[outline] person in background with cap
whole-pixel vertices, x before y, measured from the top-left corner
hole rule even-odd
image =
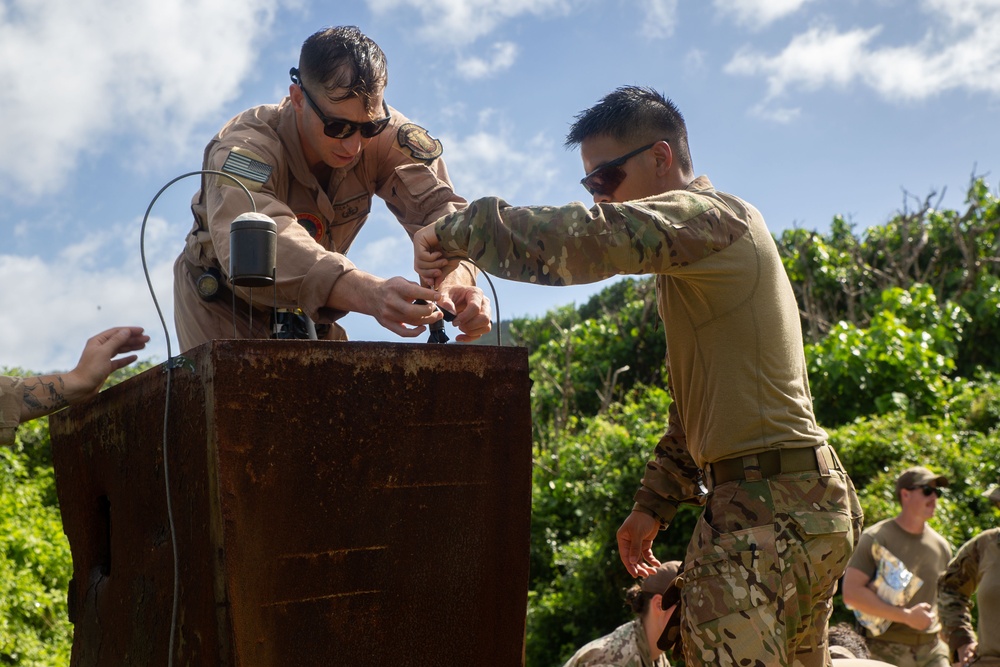
[[[973,664],[977,667],[1000,667],[1000,526],[984,531],[964,544],[950,563],[939,581],[938,600],[944,636],[962,667]],[[1000,486],[994,486],[982,495],[1000,508]],[[978,640],[972,626],[972,598],[975,594],[978,611]]]
[[[948,648],[937,636],[941,628],[936,611],[938,582],[951,557],[951,548],[945,539],[926,523],[934,514],[938,499],[949,482],[947,478],[922,467],[913,467],[904,471],[896,480],[896,495],[900,505],[900,513],[895,517],[881,521],[865,530],[845,572],[842,589],[843,599],[848,607],[892,622],[885,632],[874,637],[866,630],[866,640],[873,657],[901,667],[949,667]],[[895,606],[881,599],[869,586],[876,574],[878,566],[872,551],[873,541],[882,546],[923,582],[906,606]]]
[[[457,316],[452,324],[461,330],[458,341],[473,341],[491,329],[489,303],[475,283],[475,272],[466,264],[437,292],[401,277],[385,279],[360,270],[345,255],[371,212],[375,195],[382,199],[409,235],[440,217],[464,207],[467,202],[455,193],[442,157],[442,143],[387,104],[384,94],[388,79],[386,57],[378,45],[353,26],[324,29],[304,40],[297,67],[290,71],[289,95],[278,104],[253,107],[230,120],[205,148],[203,169],[223,172],[226,176],[205,174],[191,205],[195,221],[174,267],[175,324],[182,352],[216,338],[271,338],[274,326],[270,319],[274,307],[310,317],[321,339],[347,339],[337,320],[351,310],[373,316],[386,330],[412,338],[443,317],[433,302]],[[276,305],[271,288],[257,290],[254,305],[260,311],[250,314],[248,287],[236,287],[237,306],[227,279],[231,222],[252,207],[241,184],[251,192],[257,210],[277,223]],[[309,330],[308,324],[288,328]]]
[[[77,365],[66,373],[26,377],[0,376],[0,445],[8,445],[14,442],[16,428],[20,423],[47,415],[68,405],[77,403],[96,395],[111,373],[137,360],[137,355],[115,358],[119,354],[143,349],[149,338],[140,327],[120,327],[106,330],[92,337],[87,341]]]
[[[716,189],[706,175],[695,175],[684,117],[672,101],[650,88],[623,85],[577,116],[565,144],[579,147],[585,175],[581,182],[594,198],[592,208],[578,201],[559,206],[511,206],[498,197],[485,197],[414,235],[415,267],[428,284],[436,284],[461,258],[470,257],[484,270],[507,279],[551,285],[583,284],[623,274],[655,275],[658,310],[666,340],[667,387],[672,398],[667,429],[648,462],[633,504],[617,533],[619,556],[631,576],[648,576],[659,563],[651,547],[659,532],[668,528],[681,503],[704,506],[683,558],[688,568],[681,589],[681,634],[686,666],[777,664],[816,667],[828,664],[826,633],[837,585],[861,531],[862,511],[851,481],[813,411],[798,306],[774,239],[759,211],[741,198]]]
[[[564,667],[669,667],[668,657],[658,644],[676,610],[677,602],[675,583],[681,567],[681,561],[670,561],[659,565],[652,574],[626,591],[626,601],[635,615],[635,619],[619,627],[611,633],[587,644],[581,648],[565,663]]]
[[[864,638],[849,625],[845,623],[839,623],[829,628],[828,637],[830,654],[833,661],[833,667],[894,667],[888,663],[871,659],[870,652]]]

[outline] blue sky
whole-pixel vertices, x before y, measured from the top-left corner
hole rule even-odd
[[[578,154],[561,146],[572,117],[621,84],[653,86],[675,100],[687,119],[696,172],[708,174],[717,187],[745,198],[760,208],[774,233],[795,226],[825,231],[833,215],[842,214],[861,228],[883,223],[896,211],[937,192],[943,207],[960,208],[971,174],[983,175],[996,192],[1000,161],[1000,0],[333,0],[188,0],[185,4],[145,0],[0,0],[0,310],[0,364],[42,371],[72,367],[87,337],[112,325],[139,324],[154,337],[142,358],[162,361],[167,347],[140,265],[139,232],[143,214],[156,191],[176,176],[200,168],[203,145],[231,116],[253,105],[277,102],[288,91],[288,70],[306,36],[328,25],[355,24],[380,44],[389,59],[388,101],[441,140],[456,190],[468,198],[496,194],[513,204],[555,204],[590,198],[578,183],[582,169]],[[188,203],[197,181],[187,178],[170,187],[153,208],[146,234],[147,263],[173,339],[170,266],[190,225]],[[383,205],[378,204],[349,255],[360,267],[379,275],[413,277],[410,241]],[[559,305],[581,303],[606,284],[547,289],[495,280],[502,317],[536,315]],[[405,342],[365,317],[351,314],[344,323],[353,339]]]

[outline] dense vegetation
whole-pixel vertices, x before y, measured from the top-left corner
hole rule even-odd
[[[869,524],[896,513],[892,484],[899,471],[912,464],[927,464],[953,480],[931,524],[956,547],[981,530],[999,524],[1000,514],[978,495],[1000,479],[1000,203],[979,178],[970,185],[965,211],[936,210],[930,197],[882,225],[858,233],[840,217],[833,221],[828,233],[789,229],[776,238],[800,305],[815,407],[859,490]],[[664,390],[664,343],[650,279],[616,282],[581,307],[561,307],[541,318],[512,321],[512,338],[531,352],[534,447],[534,477],[527,659],[530,667],[555,667],[584,643],[613,629],[627,618],[621,592],[632,582],[618,560],[614,534],[630,506],[644,464],[665,427],[670,398]],[[0,451],[0,664],[67,665],[71,628],[66,618],[65,594],[71,566],[55,497],[45,419],[21,427],[15,449]],[[697,512],[684,506],[669,529],[659,537],[654,549],[661,559],[682,558]],[[837,618],[849,618],[838,600]]]

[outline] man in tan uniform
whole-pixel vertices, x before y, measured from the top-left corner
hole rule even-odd
[[[632,511],[617,533],[621,560],[632,575],[649,575],[659,563],[650,549],[656,533],[670,524],[680,502],[706,505],[685,554],[685,571],[678,579],[681,592],[681,640],[686,665],[829,665],[826,635],[834,591],[859,533],[862,516],[854,488],[813,414],[797,305],[773,239],[759,211],[741,199],[716,190],[706,176],[694,176],[684,120],[674,104],[651,89],[624,86],[578,116],[566,144],[579,145],[586,175],[582,182],[595,199],[592,209],[578,202],[559,207],[512,207],[496,197],[484,198],[416,233],[415,266],[425,281],[435,282],[455,266],[453,258],[471,257],[485,270],[508,279],[558,285],[590,282],[621,274],[656,274],[659,312],[665,328],[670,391],[673,398],[668,428],[647,468]]]
[[[939,579],[946,569],[951,556],[951,549],[947,541],[926,523],[935,513],[937,500],[949,482],[947,478],[922,467],[912,467],[900,474],[896,482],[896,494],[900,504],[900,513],[895,517],[878,522],[865,530],[850,561],[844,577],[842,594],[846,606],[874,617],[893,621],[885,631],[876,635],[866,629],[865,635],[872,656],[900,667],[950,667],[948,649],[939,636],[941,628],[936,609]],[[879,562],[873,550],[873,543],[886,550],[922,582],[906,603],[897,605],[880,598],[870,586],[878,571]]]
[[[354,27],[337,27],[314,33],[302,46],[298,68],[292,68],[289,95],[278,104],[252,108],[231,120],[206,147],[203,168],[224,172],[227,176],[205,175],[191,206],[196,220],[175,267],[175,322],[182,351],[216,338],[270,338],[272,307],[300,311],[319,324],[320,338],[342,339],[347,337],[335,321],[351,310],[371,315],[386,329],[411,338],[444,315],[429,302],[440,298],[439,306],[458,315],[453,324],[461,330],[460,341],[473,340],[490,330],[489,303],[475,284],[473,271],[464,266],[439,294],[401,277],[383,279],[358,269],[344,256],[370,213],[374,194],[382,199],[409,234],[440,217],[464,207],[466,201],[454,193],[442,158],[442,144],[389,106],[383,96],[387,80],[386,59],[379,46]],[[230,223],[252,208],[241,183],[250,190],[258,211],[277,222],[276,305],[271,287],[253,292],[254,313],[248,312],[251,296],[245,287],[237,287],[236,328],[234,333],[232,295],[228,281]]]

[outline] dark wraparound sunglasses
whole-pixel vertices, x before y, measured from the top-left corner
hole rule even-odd
[[[602,196],[611,196],[627,176],[622,167],[630,158],[651,148],[661,141],[667,141],[665,138],[639,148],[620,157],[603,164],[587,174],[580,182],[591,195]]]
[[[386,117],[371,121],[360,123],[353,121],[327,116],[322,112],[302,84],[298,69],[293,67],[289,72],[292,82],[299,86],[307,102],[324,124],[324,133],[329,137],[337,139],[345,139],[358,132],[365,138],[371,138],[383,132],[392,120],[387,103],[383,98],[382,107]]]
[[[908,487],[908,490],[914,491],[912,490],[920,489],[925,497],[928,497],[933,494],[937,496],[937,497],[941,497],[943,493],[942,489],[928,485],[922,485],[918,487]]]

